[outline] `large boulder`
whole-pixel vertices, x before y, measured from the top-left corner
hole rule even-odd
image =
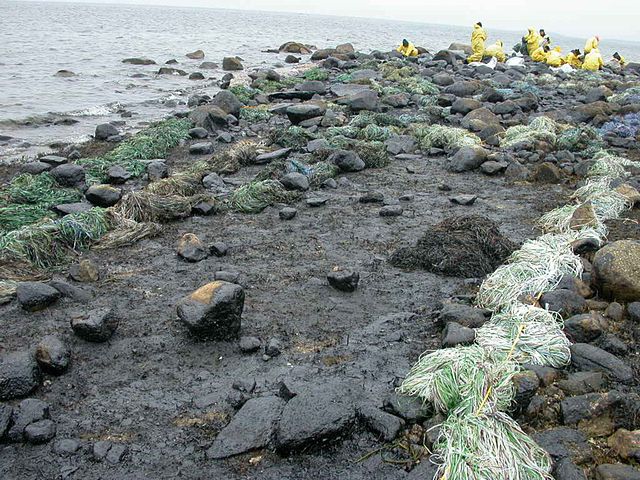
[[[235,94],[227,90],[221,90],[208,104],[216,106],[228,114],[234,115],[235,117],[239,116],[242,104],[238,99]]]
[[[245,296],[243,288],[239,285],[223,281],[214,281],[203,286],[179,302],[177,306],[177,314],[193,335],[218,340],[228,340],[238,337],[241,329],[241,319]]]
[[[113,125],[109,123],[103,123],[105,124],[100,124],[96,127],[94,136],[96,140],[104,141],[114,136],[118,136],[120,133],[118,129]]]
[[[264,448],[270,443],[276,424],[285,405],[284,399],[274,396],[268,396],[259,398],[250,399],[245,403],[232,420],[217,436],[212,446],[207,452],[207,458],[219,459],[241,454],[253,450]]]
[[[635,301],[640,300],[640,241],[632,240],[620,240],[609,244],[600,249],[594,256],[593,265],[596,278],[603,294],[608,297],[620,301]]]
[[[240,59],[237,57],[224,57],[223,62],[223,70],[228,71],[236,71],[243,70],[244,68],[242,64]]]
[[[475,169],[479,167],[487,158],[487,152],[482,146],[463,146],[451,157],[449,165],[449,170],[458,173]]]
[[[56,181],[59,184],[64,187],[74,187],[81,186],[85,181],[85,173],[82,166],[74,164],[64,164],[56,167],[51,170],[50,173]]]
[[[193,110],[189,115],[189,117],[196,127],[201,127],[210,132],[215,132],[219,129],[228,126],[228,113],[218,106],[214,105],[202,105]]]
[[[39,386],[41,378],[40,370],[36,361],[31,353],[27,351],[22,351],[5,354],[0,357],[0,400],[5,400],[22,397],[30,393]]]

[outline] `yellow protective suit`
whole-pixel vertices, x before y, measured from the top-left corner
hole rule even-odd
[[[475,24],[472,34],[471,41],[472,46],[473,54],[467,58],[468,63],[481,61],[483,58],[485,47],[485,42],[487,38],[487,35],[485,31],[479,24]]]
[[[574,68],[579,69],[582,67],[582,60],[572,52],[569,52],[564,59],[564,62]]]
[[[585,54],[591,53],[590,52],[594,49],[598,49],[599,47],[599,41],[597,37],[593,37],[589,39],[586,42],[584,49]]]
[[[627,62],[624,56],[620,55],[620,60],[618,60],[619,65],[624,68],[627,64]]]
[[[531,59],[536,62],[545,62],[548,54],[548,52],[545,52],[543,47],[538,47],[531,55]]]
[[[498,40],[496,43],[488,46],[484,51],[483,57],[495,57],[500,62],[506,62],[506,55],[503,50],[504,46],[502,41]]]
[[[530,57],[534,51],[538,49],[540,43],[541,37],[537,31],[533,28],[528,28],[528,34],[523,38],[527,44],[528,53]]]
[[[406,57],[414,57],[418,56],[419,53],[416,47],[410,42],[409,42],[408,46],[404,48],[404,45],[400,45],[397,49],[397,51]]]
[[[603,67],[604,63],[603,59],[598,49],[597,48],[591,50],[589,54],[586,55],[582,67],[583,70],[596,71],[600,70]]]
[[[564,61],[562,56],[560,47],[557,47],[547,53],[546,62],[549,66],[554,67],[561,67]]]

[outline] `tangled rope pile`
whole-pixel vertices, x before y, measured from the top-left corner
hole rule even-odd
[[[601,244],[608,231],[604,222],[617,217],[633,204],[630,193],[637,194],[632,188],[612,188],[616,180],[627,175],[625,168],[640,164],[602,152],[589,173],[589,182],[574,193],[575,204],[553,210],[541,218],[539,224],[546,233],[536,239],[528,241],[482,283],[476,299],[477,305],[494,312],[489,322],[476,330],[476,344],[425,353],[411,370],[399,389],[400,393],[416,396],[433,404],[436,410],[449,416],[442,425],[435,449],[439,466],[437,478],[444,480],[551,480],[551,460],[548,454],[523,432],[516,422],[506,414],[515,397],[513,378],[521,369],[524,363],[559,368],[568,365],[571,359],[568,339],[564,334],[561,316],[540,307],[538,300],[542,294],[556,288],[564,275],[581,276],[582,262],[571,248],[576,240],[593,239]],[[587,223],[576,221],[577,214],[584,218],[586,212],[592,216]]]

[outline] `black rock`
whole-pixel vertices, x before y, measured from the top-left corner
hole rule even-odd
[[[122,184],[131,178],[131,174],[123,167],[119,165],[114,165],[108,169],[107,174],[109,184]]]
[[[1,442],[5,434],[8,430],[12,417],[13,407],[9,405],[4,403],[0,403],[0,440]]]
[[[222,257],[227,255],[228,251],[228,245],[224,242],[219,241],[221,242],[216,242],[210,245],[209,249],[212,254],[218,257]]]
[[[337,271],[333,271],[327,274],[327,279],[330,285],[337,290],[345,292],[352,292],[356,290],[359,282],[359,273],[354,271],[348,270],[339,270]]]
[[[291,105],[286,110],[286,114],[292,124],[296,125],[306,120],[324,115],[326,109],[323,105],[314,103],[306,103],[304,104]]]
[[[438,320],[442,323],[455,322],[466,327],[475,328],[481,327],[488,319],[490,312],[462,304],[452,303],[444,305],[438,316]]]
[[[274,357],[280,355],[282,350],[282,344],[279,339],[275,338],[270,338],[265,347],[265,354],[270,357]]]
[[[50,173],[56,181],[59,184],[64,187],[76,187],[85,183],[85,173],[82,166],[74,164],[64,164],[56,167],[51,170]]]
[[[372,405],[365,405],[358,408],[358,414],[360,419],[367,427],[371,431],[378,435],[385,442],[390,442],[395,439],[405,423],[402,419],[396,416],[379,409]]]
[[[93,443],[93,456],[95,460],[100,461],[106,460],[108,463],[115,464],[120,463],[128,452],[128,447],[125,445],[104,440]]]
[[[618,337],[612,334],[605,334],[597,338],[597,346],[602,349],[614,355],[621,356],[625,356],[629,353],[629,349],[625,342]]]
[[[557,312],[564,318],[566,318],[583,313],[587,311],[587,305],[584,298],[574,291],[566,289],[559,289],[545,293],[540,300],[541,305],[551,311]]]
[[[39,158],[39,161],[42,162],[46,163],[54,167],[59,165],[66,164],[68,160],[64,157],[56,155],[47,155]]]
[[[30,352],[26,351],[18,351],[20,352],[6,353],[0,357],[0,399],[4,400],[22,397],[30,393],[39,386],[41,378],[39,367],[36,361]]]
[[[56,302],[61,296],[60,292],[54,288],[44,283],[38,282],[22,282],[18,284],[16,292],[18,301],[24,310],[32,312],[42,310]]]
[[[25,427],[24,434],[26,441],[32,444],[41,444],[46,443],[56,436],[56,425],[50,418],[32,423]]]
[[[450,202],[460,205],[469,206],[474,204],[477,198],[477,195],[459,194],[461,195],[457,195],[449,197]]]
[[[292,172],[286,174],[279,179],[282,184],[286,189],[290,190],[305,191],[309,189],[309,181],[307,176],[297,172]]]
[[[209,142],[202,142],[194,144],[189,147],[189,153],[195,155],[207,155],[213,153],[214,149],[213,143]]]
[[[300,58],[296,57],[293,55],[287,55],[287,56],[285,59],[285,63],[292,64],[298,63],[300,62]]]
[[[475,341],[475,330],[471,328],[466,327],[454,322],[448,322],[443,332],[442,345],[443,348],[453,347],[459,345],[469,345]]]
[[[198,139],[204,139],[208,137],[209,136],[209,132],[205,129],[201,127],[196,127],[191,129],[190,129],[188,133],[191,138]]]
[[[65,456],[72,455],[78,452],[81,447],[80,443],[76,439],[59,439],[54,442],[53,448],[53,452],[59,455]]]
[[[464,146],[459,149],[450,160],[449,169],[454,172],[458,173],[475,169],[479,167],[487,158],[487,151],[483,148],[479,146]]]
[[[112,186],[104,184],[105,185],[93,185],[89,187],[85,193],[85,196],[88,201],[94,205],[105,208],[115,205],[121,199],[121,190]]]
[[[568,458],[564,458],[557,462],[554,469],[554,478],[557,480],[588,480],[582,469],[578,467]]]
[[[177,313],[181,320],[188,327],[192,334],[202,337],[220,340],[227,340],[238,337],[241,327],[241,318],[244,305],[244,289],[239,285],[223,281],[214,281],[202,287],[183,299],[177,306]]]
[[[196,263],[203,260],[208,257],[209,250],[194,233],[186,233],[179,240],[176,251],[180,257],[188,262]]]
[[[540,385],[540,381],[536,373],[527,369],[526,371],[520,372],[515,375],[512,380],[516,388],[516,392],[513,404],[513,411],[519,413],[526,410],[537,391]]]
[[[25,429],[32,424],[49,418],[49,405],[41,400],[37,399],[29,398],[21,401],[19,405],[13,409],[12,418],[12,424],[7,435],[10,441],[17,442],[23,441]]]
[[[384,400],[384,410],[394,414],[404,419],[409,423],[415,423],[426,420],[432,416],[432,413],[427,404],[423,403],[423,401],[416,397],[403,396],[393,393]]]
[[[219,107],[223,111],[236,117],[239,117],[240,111],[242,104],[238,99],[235,94],[227,90],[219,91],[210,102],[211,105]]]
[[[547,451],[554,461],[558,461],[564,458],[569,458],[579,464],[591,458],[591,449],[586,437],[582,432],[568,427],[558,427],[543,432],[534,434],[533,438],[541,447]]]
[[[592,393],[565,398],[561,403],[561,411],[564,425],[575,425],[582,420],[591,419],[600,416],[621,404],[623,400],[622,395],[616,391],[612,391],[607,393]]]
[[[348,172],[354,172],[363,170],[366,166],[365,163],[355,152],[346,150],[337,150],[328,157],[327,161],[336,165],[343,171]]]
[[[585,314],[575,315],[567,319],[564,323],[564,330],[570,340],[577,342],[587,343],[592,341],[599,337],[608,327],[608,323],[604,317],[597,313]]]
[[[244,68],[239,58],[237,57],[224,57],[223,60],[223,70],[228,71],[234,71],[243,70]]]
[[[285,207],[279,211],[279,215],[280,219],[285,220],[290,220],[294,218],[297,214],[297,209],[290,207]]]
[[[89,312],[83,315],[72,318],[70,322],[74,333],[79,337],[87,341],[99,343],[105,342],[110,339],[118,327],[119,321],[117,317],[111,308],[100,308]]]
[[[284,408],[276,433],[276,446],[278,450],[285,452],[300,450],[306,447],[318,447],[330,441],[336,440],[346,433],[355,422],[356,416],[353,394],[349,385],[329,383],[303,390],[290,400]]]
[[[150,180],[157,180],[168,177],[168,167],[164,160],[152,160],[147,164],[146,169],[148,175]]]
[[[105,124],[100,124],[96,127],[94,136],[96,140],[105,141],[111,137],[116,136],[120,134],[119,130],[112,124],[108,123],[103,123]]]
[[[597,467],[595,471],[595,480],[640,480],[640,470],[629,465],[619,463],[617,464],[604,464]]]
[[[571,374],[565,379],[557,382],[558,387],[568,395],[581,395],[594,392],[604,388],[606,382],[602,372],[576,372]]]
[[[58,337],[51,335],[43,338],[37,345],[36,350],[35,357],[41,369],[49,374],[59,375],[65,372],[69,365],[70,361],[70,350]]]
[[[219,459],[241,454],[249,451],[263,448],[269,445],[277,422],[286,403],[280,397],[272,396],[259,398],[249,399],[236,414],[232,420],[217,436],[212,446],[207,452],[207,457],[213,459]]]
[[[382,217],[394,217],[401,216],[403,213],[403,207],[400,205],[389,205],[382,207],[379,211],[379,215]]]
[[[364,204],[375,203],[384,203],[384,196],[382,192],[371,191],[364,194],[359,198],[359,202]]]
[[[621,360],[615,356],[597,347],[583,343],[577,343],[570,346],[572,365],[580,370],[591,371],[598,371],[622,383],[628,383],[632,381],[634,377],[633,370]]]
[[[52,167],[51,165],[44,162],[38,161],[34,161],[26,163],[22,166],[22,170],[24,173],[28,173],[33,175],[37,175],[44,172],[49,171]]]
[[[378,93],[372,90],[366,89],[342,98],[337,99],[338,104],[346,105],[354,111],[362,111],[360,110],[374,111],[378,110],[379,103],[378,98]]]

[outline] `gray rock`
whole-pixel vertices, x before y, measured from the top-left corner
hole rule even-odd
[[[610,413],[612,409],[618,406],[622,403],[623,399],[622,395],[616,391],[612,391],[607,393],[590,393],[582,395],[568,397],[561,401],[561,412],[564,425],[577,425],[580,421],[592,419],[600,416],[606,413]]]
[[[378,435],[385,442],[391,442],[396,438],[405,423],[403,419],[379,409],[376,406],[368,404],[358,408],[358,413],[359,417],[369,430]]]
[[[379,103],[378,98],[378,94],[372,90],[366,89],[357,93],[338,99],[338,104],[346,105],[354,111],[368,110],[369,111],[377,111]]]
[[[297,451],[310,446],[319,446],[338,438],[346,432],[355,423],[356,413],[353,396],[349,385],[344,385],[329,383],[302,391],[290,400],[284,408],[276,433],[276,443],[277,449],[283,452]]]
[[[632,302],[627,305],[627,311],[629,318],[631,321],[636,323],[640,322],[640,302]]]
[[[454,172],[459,173],[477,168],[487,159],[487,151],[483,148],[479,146],[463,146],[456,152],[450,160],[449,169]]]
[[[445,72],[440,72],[432,77],[432,82],[437,85],[445,87],[453,84],[454,82],[454,78],[449,74]]]
[[[588,480],[582,469],[578,467],[568,458],[564,458],[559,461],[555,466],[554,471],[554,476],[556,480]]]
[[[117,317],[111,308],[100,308],[88,312],[83,315],[73,317],[70,322],[75,335],[87,341],[98,343],[105,342],[110,339],[117,329],[119,322]]]
[[[50,165],[53,167],[65,164],[68,162],[67,158],[61,156],[55,155],[46,155],[39,158],[39,161]]]
[[[425,420],[431,417],[432,413],[427,404],[423,403],[423,401],[416,397],[401,396],[396,393],[393,393],[384,400],[384,410],[394,414],[404,419],[409,423],[417,423]]]
[[[204,128],[200,127],[194,127],[196,128],[191,128],[188,133],[191,138],[198,139],[204,139],[208,137],[209,136],[209,132]]]
[[[209,252],[207,248],[195,234],[187,233],[180,238],[177,248],[177,253],[180,257],[188,262],[192,262],[195,263],[203,260],[208,257]]]
[[[215,69],[219,68],[219,64],[215,63],[216,62],[205,61],[200,64],[198,68],[203,69],[209,69],[207,70]]]
[[[556,382],[559,388],[568,395],[583,395],[588,393],[592,393],[605,387],[605,378],[601,372],[576,372],[571,374],[566,379]]]
[[[404,153],[412,153],[416,150],[416,145],[415,138],[409,135],[394,135],[384,142],[387,149],[387,151],[393,155],[396,155]]]
[[[107,123],[103,123],[105,124],[100,124],[96,127],[94,136],[96,140],[105,141],[111,137],[120,135],[119,131],[113,124]]]
[[[287,55],[285,59],[285,63],[290,64],[295,64],[300,62],[300,58],[293,55]]]
[[[146,170],[150,180],[157,180],[168,177],[168,166],[164,160],[153,160],[146,164]]]
[[[242,106],[242,104],[239,100],[234,93],[227,90],[222,90],[216,94],[214,98],[210,101],[210,105],[216,106],[226,113],[238,117]]]
[[[18,351],[20,352],[4,353],[0,359],[0,399],[4,400],[22,397],[34,391],[40,384],[41,377],[38,365],[31,353],[27,351]]]
[[[492,161],[485,161],[480,167],[482,172],[488,175],[495,175],[505,170],[508,166],[508,164],[502,162]]]
[[[17,285],[16,293],[18,301],[23,309],[32,312],[43,310],[57,301],[61,295],[59,291],[52,287],[44,283],[38,282],[22,282]]]
[[[208,104],[210,105],[203,105],[196,108],[189,114],[189,117],[195,126],[203,128],[212,133],[216,132],[220,128],[228,127],[229,114],[220,107],[216,105]]]
[[[309,182],[308,177],[300,173],[296,172],[292,172],[286,174],[279,179],[282,184],[285,188],[289,190],[306,191],[309,189]]]
[[[48,171],[53,167],[49,164],[41,161],[35,161],[26,163],[22,166],[22,170],[24,173],[28,173],[33,175],[37,175],[44,172]]]
[[[317,208],[323,206],[327,203],[328,199],[324,197],[311,197],[306,199],[306,205],[312,208]]]
[[[56,181],[59,184],[64,187],[76,187],[85,183],[85,173],[82,166],[74,164],[64,164],[56,167],[51,170],[50,173]]]
[[[481,327],[488,319],[487,315],[490,315],[490,312],[462,304],[452,303],[444,305],[438,316],[438,320],[442,323],[455,322],[466,327],[475,328]]]
[[[24,434],[26,441],[32,444],[42,444],[48,442],[56,436],[56,425],[50,418],[32,423],[25,427]]]
[[[547,451],[554,461],[558,461],[565,458],[568,458],[579,464],[591,458],[591,449],[586,437],[582,432],[568,427],[558,427],[546,431],[534,434],[532,437],[541,447]]]
[[[363,170],[366,166],[363,160],[355,152],[346,150],[337,150],[328,157],[327,161],[336,165],[344,172],[355,172]]]
[[[244,68],[239,58],[235,57],[224,57],[223,60],[223,70],[228,71],[234,71],[243,70]]]
[[[228,245],[224,242],[220,241],[216,242],[215,242],[209,246],[209,249],[210,253],[218,257],[222,257],[227,255],[229,249]]]
[[[564,318],[566,318],[583,313],[587,311],[587,305],[585,299],[580,295],[574,291],[566,289],[559,289],[545,293],[540,300],[540,304],[545,308],[551,311],[557,312]]]
[[[459,81],[445,88],[445,93],[454,95],[458,97],[470,97],[477,93],[480,88],[480,84],[475,81]]]
[[[108,169],[107,174],[109,184],[122,184],[131,178],[131,174],[123,167],[119,165],[114,165]]]
[[[13,407],[9,405],[4,403],[0,403],[0,441],[2,440],[6,432],[8,431],[12,416]]]
[[[327,279],[330,285],[337,290],[345,292],[352,292],[356,290],[359,282],[359,273],[354,271],[348,270],[339,270],[337,271],[333,271],[327,274]]]
[[[453,103],[451,107],[451,112],[455,114],[455,113],[459,113],[465,115],[472,111],[482,107],[482,103],[474,99],[470,98],[457,98]]]
[[[207,155],[213,153],[214,149],[214,146],[212,142],[203,142],[199,143],[195,143],[189,147],[189,153],[195,155]]]
[[[218,434],[212,446],[207,452],[207,458],[221,459],[258,449],[268,446],[274,433],[275,427],[284,407],[285,403],[281,398],[274,396],[249,399],[234,417],[230,423]]]
[[[475,330],[471,328],[466,327],[454,322],[448,322],[443,332],[442,345],[443,348],[453,347],[459,345],[469,345],[475,341]]]
[[[187,58],[192,59],[203,59],[205,55],[203,50],[202,52],[200,49],[193,52],[187,53],[186,56]]]
[[[295,125],[306,120],[322,116],[326,112],[326,108],[324,105],[317,103],[304,103],[289,106],[286,110],[286,114],[290,121]]]
[[[155,65],[156,63],[154,60],[146,58],[126,58],[122,60],[122,62],[123,63],[134,65]]]
[[[202,179],[202,183],[205,188],[209,190],[220,190],[226,188],[224,181],[217,173],[212,173],[207,175]]]
[[[286,158],[289,154],[291,152],[291,148],[283,148],[274,151],[265,153],[258,155],[254,161],[255,164],[266,164],[278,159]]]
[[[401,216],[403,213],[403,207],[400,205],[386,205],[379,210],[379,215],[382,217],[394,217]]]
[[[65,456],[72,455],[76,453],[80,450],[81,446],[77,440],[73,439],[59,439],[54,442],[53,448],[53,452],[59,455]]]
[[[569,339],[575,342],[587,343],[592,341],[599,337],[608,327],[608,323],[604,317],[597,313],[576,315],[569,318],[564,322],[564,329]]]
[[[240,337],[239,343],[239,347],[242,353],[253,353],[260,349],[261,345],[261,342],[259,338],[255,337],[248,336]]]
[[[128,452],[128,448],[126,445],[107,441],[99,441],[94,443],[93,448],[93,456],[95,460],[101,461],[105,460],[109,463],[114,464],[120,463],[124,458]]]
[[[279,215],[280,219],[285,220],[290,220],[294,218],[297,214],[297,209],[290,207],[284,207],[286,208],[281,209],[279,213]]]
[[[451,196],[449,199],[452,203],[460,205],[469,206],[474,204],[478,196],[465,194],[461,194],[459,195]]]
[[[512,381],[515,386],[515,395],[512,410],[518,413],[526,411],[532,399],[540,386],[540,380],[538,376],[535,372],[528,370],[515,374]]]
[[[597,347],[583,343],[577,343],[570,346],[572,365],[580,370],[601,372],[619,382],[626,383],[633,381],[634,375],[632,369],[617,357]]]
[[[241,318],[244,305],[244,289],[239,285],[223,281],[216,281],[203,286],[177,304],[177,314],[193,335],[220,340],[227,340],[239,337],[241,326]]]
[[[85,193],[86,199],[93,205],[106,208],[115,205],[120,199],[122,194],[120,189],[111,186],[106,184],[100,185],[93,185],[89,187]]]
[[[597,467],[595,471],[595,480],[640,480],[640,470],[629,465],[619,463],[617,464],[604,464]]]
[[[13,409],[12,418],[12,425],[7,435],[8,439],[13,442],[17,442],[24,441],[24,434],[27,427],[32,424],[49,418],[49,405],[41,400],[37,399],[29,398],[21,401],[19,405]]]
[[[43,338],[37,345],[36,350],[35,357],[41,369],[48,373],[59,375],[65,372],[69,365],[70,361],[70,350],[58,337],[50,335]]]

